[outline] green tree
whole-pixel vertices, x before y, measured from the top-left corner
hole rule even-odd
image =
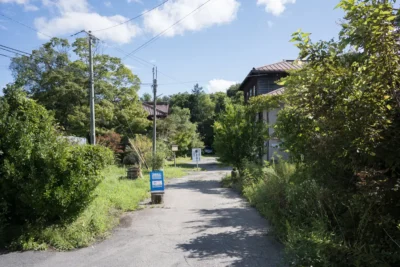
[[[264,155],[264,143],[268,138],[268,127],[264,122],[256,120],[256,114],[258,110],[252,106],[254,105],[246,106],[228,103],[225,112],[220,115],[214,124],[215,138],[214,146],[221,162],[222,162],[232,165],[242,171],[246,161],[260,162],[260,156]]]
[[[172,110],[171,115],[165,119],[159,121],[158,129],[159,133],[160,139],[166,141],[169,147],[174,144],[179,146],[179,154],[187,154],[192,147],[201,147],[205,146],[201,143],[199,134],[198,134],[196,125],[190,121],[190,109],[183,109],[179,107],[173,107]]]
[[[152,101],[152,97],[151,94],[147,93],[144,93],[142,97],[139,99],[143,102],[150,102]]]
[[[76,135],[87,136],[89,127],[88,74],[88,44],[86,38],[78,38],[71,46],[66,39],[53,38],[39,49],[32,51],[32,56],[24,56],[13,59],[10,67],[14,76],[16,85],[23,86],[30,96],[48,109],[54,111],[56,119],[67,132]],[[122,63],[121,59],[101,54],[94,54],[95,103],[96,107],[96,127],[100,134],[112,130],[116,130],[124,134],[129,127],[135,132],[143,132],[148,125],[145,112],[142,107],[137,94],[140,82],[139,78],[135,75]],[[70,48],[78,58],[72,62]]]
[[[175,94],[170,97],[170,104],[171,108],[176,106],[176,107],[192,109],[192,104],[189,93],[185,92],[186,93],[181,93]]]
[[[218,115],[226,110],[226,106],[230,103],[232,103],[231,99],[225,93],[221,92],[216,92],[218,93],[211,94],[210,97],[212,101],[215,105],[215,109],[214,110],[215,116],[219,116]]]
[[[241,84],[237,84],[230,86],[227,90],[227,96],[231,99],[233,103],[238,104],[244,104],[244,97],[243,92],[239,91],[239,88]]]

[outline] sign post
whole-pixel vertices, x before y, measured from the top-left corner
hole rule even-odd
[[[196,148],[192,149],[192,159],[195,164],[196,162],[197,169],[198,171],[198,164],[201,160],[201,148]]]
[[[176,168],[176,151],[178,151],[178,149],[179,149],[177,145],[172,145],[172,150],[174,153],[174,165]]]
[[[163,202],[163,197],[165,188],[164,179],[164,175],[163,171],[154,171],[150,172],[150,187],[152,202],[154,204],[158,204]]]

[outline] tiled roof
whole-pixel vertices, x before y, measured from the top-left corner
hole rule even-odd
[[[276,90],[272,91],[266,94],[269,95],[281,95],[285,92],[285,88],[283,87],[281,88],[280,88]]]
[[[156,107],[156,115],[159,116],[167,116],[169,113],[169,104],[157,104]],[[145,109],[149,116],[153,116],[154,115],[153,110],[153,103],[143,103],[143,108]]]
[[[301,69],[302,67],[302,63],[300,62],[296,62],[293,60],[283,60],[283,61],[276,63],[267,65],[260,67],[254,69],[258,71],[269,72],[285,72],[291,70]]]

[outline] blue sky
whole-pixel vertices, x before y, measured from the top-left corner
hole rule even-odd
[[[313,40],[327,40],[337,36],[339,29],[338,22],[344,16],[341,10],[333,10],[340,0],[211,0],[198,11],[173,28],[156,41],[133,55],[155,63],[161,72],[159,76],[159,94],[169,95],[180,92],[190,91],[196,81],[209,92],[222,91],[233,82],[241,82],[252,68],[287,59],[296,59],[298,52],[290,41],[291,34],[300,28],[307,32],[311,32]],[[164,1],[156,0],[0,0],[0,12],[37,30],[50,36],[65,37],[72,41],[71,34],[81,30],[95,30],[110,27],[135,16],[158,5]],[[174,23],[205,2],[207,0],[169,0],[168,2],[138,19],[114,28],[94,33],[104,42],[103,51],[114,56],[123,57],[121,50],[127,53],[132,51],[148,40]],[[0,44],[29,52],[45,42],[47,37],[0,16]],[[123,61],[145,84],[152,81],[151,67],[127,56]],[[13,81],[11,74],[8,69],[9,59],[0,56],[0,87]],[[142,86],[139,94],[152,91],[149,86]]]

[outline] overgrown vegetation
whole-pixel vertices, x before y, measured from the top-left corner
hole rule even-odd
[[[251,98],[251,100],[247,106],[235,104],[227,104],[225,111],[219,117],[214,125],[215,141],[214,145],[216,149],[221,162],[232,165],[242,171],[247,161],[260,162],[259,158],[264,154],[264,142],[269,138],[268,127],[266,122],[258,119],[258,113],[267,110],[273,109],[279,106],[280,97],[262,96]]]
[[[300,50],[299,60],[306,62],[301,70],[293,72],[281,81],[285,89],[285,107],[279,114],[278,122],[275,127],[277,136],[284,140],[284,148],[290,152],[292,164],[282,162],[268,167],[246,164],[237,183],[253,205],[273,223],[276,234],[285,245],[289,264],[295,266],[400,266],[400,136],[400,93],[399,89],[400,33],[398,26],[399,11],[394,8],[395,1],[366,1],[342,0],[339,5],[346,13],[338,40],[311,42],[309,34],[299,31],[292,36]],[[229,139],[225,139],[225,146],[231,145]]]
[[[25,96],[21,91],[10,88],[0,100],[0,178],[0,189],[2,193],[0,199],[2,229],[7,236],[3,235],[3,239],[11,239],[19,233],[13,230],[22,230],[33,227],[38,229],[51,224],[65,224],[73,220],[87,207],[94,197],[93,192],[101,180],[99,171],[114,162],[112,151],[102,146],[82,146],[70,145],[56,130],[53,117],[44,108]]]

